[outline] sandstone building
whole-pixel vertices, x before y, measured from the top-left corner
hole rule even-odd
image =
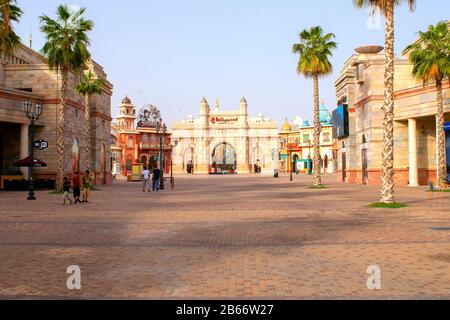
[[[54,180],[56,175],[56,130],[57,108],[59,101],[59,92],[61,84],[61,75],[54,71],[50,71],[45,57],[26,46],[20,45],[13,55],[6,56],[0,52],[0,174],[3,180],[10,180],[27,178],[27,168],[14,168],[13,163],[29,156],[29,120],[24,111],[24,103],[28,98],[34,103],[40,103],[43,107],[42,115],[37,123],[35,138],[48,141],[48,149],[40,151],[35,150],[35,157],[47,163],[48,167],[34,169],[35,179]],[[102,94],[93,96],[90,102],[91,114],[93,162],[95,170],[95,176],[97,183],[109,183],[111,167],[110,154],[111,108],[112,85],[108,80],[103,68],[95,62],[88,67],[100,78],[105,80]],[[66,111],[65,149],[66,153],[66,173],[69,177],[73,172],[84,169],[85,148],[84,121],[84,99],[72,89],[80,82],[80,75],[70,74],[69,78]]]
[[[366,46],[356,49],[357,53],[348,59],[335,83],[336,92],[340,107],[340,112],[345,112],[348,117],[348,130],[341,130],[344,123],[333,123],[342,133],[338,138],[338,148],[339,180],[350,183],[356,183],[373,185],[380,184],[382,161],[383,127],[384,75],[384,56],[382,47],[374,46]],[[406,57],[397,57],[395,61],[395,126],[394,130],[395,160],[395,184],[413,186],[424,185],[436,179],[437,150],[436,143],[436,118],[437,106],[435,85],[432,83],[423,85],[422,81],[415,80],[411,74],[412,66]],[[450,123],[450,86],[447,79],[443,84],[444,106],[446,121]],[[447,130],[447,164],[450,160],[450,134]]]

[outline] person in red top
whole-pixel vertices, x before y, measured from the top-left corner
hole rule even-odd
[[[81,180],[80,182],[80,177],[78,172],[77,172],[73,175],[72,180],[72,184],[74,200],[75,200],[74,203],[81,203],[80,196],[81,195],[80,188]]]

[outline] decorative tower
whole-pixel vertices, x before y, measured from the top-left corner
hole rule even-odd
[[[216,101],[215,108],[215,112],[218,113],[219,111],[219,99],[217,96]]]
[[[119,130],[122,130],[131,131],[135,129],[135,120],[136,118],[135,107],[130,100],[127,95],[122,101],[121,105],[119,107],[119,115],[117,118],[119,125]]]
[[[243,96],[240,102],[240,117],[239,115],[241,125],[245,126],[247,125],[248,117],[248,104],[246,99],[245,98]]]
[[[205,97],[203,97],[200,106],[200,114],[201,122],[202,126],[206,127],[210,124],[209,123],[210,107]]]

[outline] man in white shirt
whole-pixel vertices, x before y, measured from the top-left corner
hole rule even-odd
[[[144,193],[147,189],[149,193],[150,191],[150,182],[151,174],[147,167],[145,167],[143,172],[143,176],[144,180],[143,183],[143,191]]]

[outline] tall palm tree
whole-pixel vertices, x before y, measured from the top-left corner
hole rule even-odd
[[[58,108],[57,129],[57,170],[56,187],[59,192],[62,188],[63,179],[65,172],[65,110],[67,91],[68,78],[70,72],[79,72],[91,56],[87,48],[90,44],[87,32],[92,30],[93,26],[93,22],[83,18],[86,9],[82,8],[76,11],[72,11],[65,5],[60,5],[57,9],[57,16],[56,21],[45,15],[40,17],[41,23],[41,30],[46,36],[46,42],[41,50],[43,54],[47,56],[49,68],[61,73],[62,81],[61,80],[60,103]]]
[[[19,22],[20,18],[23,13],[21,9],[16,5],[16,0],[0,0],[0,50],[6,55],[11,54],[14,50],[20,43],[20,38],[15,32],[12,25],[12,21]]]
[[[393,137],[394,133],[394,62],[395,58],[394,49],[394,7],[404,2],[407,2],[411,11],[414,10],[416,0],[352,0],[358,8],[367,7],[377,8],[384,14],[386,22],[385,33],[385,53],[384,100],[384,122],[383,120],[384,133],[382,157],[383,157],[381,195],[381,202],[390,204],[395,202],[394,191],[394,141]]]
[[[84,80],[74,88],[78,93],[84,97],[85,101],[85,131],[86,149],[86,153],[85,164],[86,170],[92,171],[92,164],[91,135],[90,112],[91,112],[89,103],[92,95],[98,94],[102,94],[102,88],[104,81],[100,79],[90,70],[84,73]]]
[[[437,95],[437,109],[436,120],[438,135],[437,139],[438,151],[438,186],[445,189],[447,178],[447,170],[444,123],[445,125],[443,94],[443,79],[450,79],[450,34],[447,22],[439,22],[436,26],[430,25],[427,31],[423,32],[419,32],[419,40],[406,48],[404,53],[410,53],[409,58],[414,67],[412,72],[415,77],[423,80],[424,84],[432,81],[435,83]]]
[[[316,26],[308,30],[303,30],[300,34],[300,43],[293,44],[293,52],[300,55],[297,67],[297,73],[313,79],[314,87],[314,144],[313,187],[322,185],[320,173],[320,133],[319,102],[319,78],[331,74],[333,69],[332,65],[329,59],[332,55],[332,50],[337,48],[337,43],[332,41],[335,37],[333,33],[324,34],[322,27]]]

